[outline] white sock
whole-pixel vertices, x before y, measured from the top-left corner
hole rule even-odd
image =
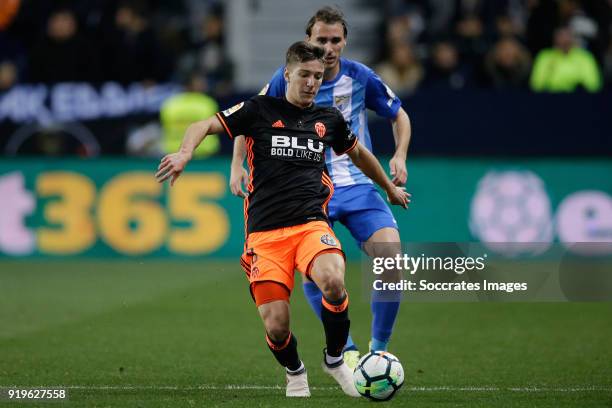
[[[300,361],[300,367],[298,369],[294,370],[288,370],[290,369],[286,368],[287,373],[290,374],[294,374],[298,372],[304,368],[304,365],[302,361]]]
[[[327,365],[332,365],[342,360],[343,358],[343,356],[341,355],[337,357],[331,356],[326,352],[325,354],[325,358]]]

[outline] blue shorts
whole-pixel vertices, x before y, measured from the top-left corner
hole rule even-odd
[[[348,229],[360,248],[374,233],[380,229],[388,227],[398,229],[397,223],[389,207],[376,189],[372,184],[358,184],[350,186],[337,187],[328,206],[328,214],[332,227],[334,222],[339,221]]]

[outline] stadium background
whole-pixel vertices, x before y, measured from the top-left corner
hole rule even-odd
[[[206,157],[194,161],[173,190],[156,184],[152,174],[178,119],[160,116],[170,98],[190,89],[208,94],[221,110],[257,92],[281,63],[288,43],[303,38],[303,23],[324,1],[79,1],[5,0],[0,11],[0,386],[71,386],[72,405],[101,406],[237,405],[282,403],[282,376],[264,346],[261,328],[237,261],[243,238],[242,202],[228,190],[231,141],[221,135]],[[414,126],[408,160],[408,190],[414,195],[410,210],[395,212],[405,242],[546,241],[571,249],[572,243],[612,241],[612,153],[610,1],[602,0],[358,1],[336,1],[350,21],[346,55],[373,66],[400,96]],[[391,348],[406,366],[408,388],[398,397],[422,405],[516,406],[609,405],[612,400],[611,308],[609,303],[525,304],[408,304],[403,305]],[[598,68],[595,80],[583,77],[574,88],[570,77],[582,75],[578,65],[560,83],[532,81],[531,72],[541,50],[552,47],[556,26],[571,26],[578,46],[589,51]],[[320,328],[298,290],[293,299],[294,321],[318,403],[348,404],[317,369],[321,343]],[[374,150],[384,164],[394,149],[389,124],[372,116],[370,121]],[[360,293],[359,251],[345,229],[338,230],[349,259],[347,278],[351,292]],[[355,339],[364,346],[369,334],[369,306],[356,295],[351,308]]]

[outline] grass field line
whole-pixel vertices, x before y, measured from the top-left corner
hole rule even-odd
[[[286,386],[276,385],[236,384],[218,385],[204,384],[197,386],[150,385],[152,386],[140,385],[62,385],[26,386],[22,385],[16,386],[6,386],[0,385],[0,389],[13,388],[29,388],[36,389],[40,388],[94,391],[192,391],[208,390],[217,391],[252,390],[284,390]],[[410,392],[498,392],[503,391],[521,393],[534,393],[557,392],[561,393],[584,392],[612,392],[612,386],[584,386],[562,387],[507,387],[485,386],[434,386],[428,387],[424,386],[414,387],[404,387],[404,389]],[[326,391],[337,390],[339,387],[331,386],[327,387],[311,386],[310,390]]]

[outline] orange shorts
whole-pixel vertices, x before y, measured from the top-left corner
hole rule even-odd
[[[344,257],[339,241],[327,223],[323,221],[314,221],[309,223],[267,231],[255,232],[248,235],[244,253],[241,257],[241,264],[246,273],[253,295],[253,286],[254,282],[270,281],[279,283],[287,288],[291,292],[294,286],[294,269],[309,277],[313,261],[318,254],[329,251],[338,252]]]

